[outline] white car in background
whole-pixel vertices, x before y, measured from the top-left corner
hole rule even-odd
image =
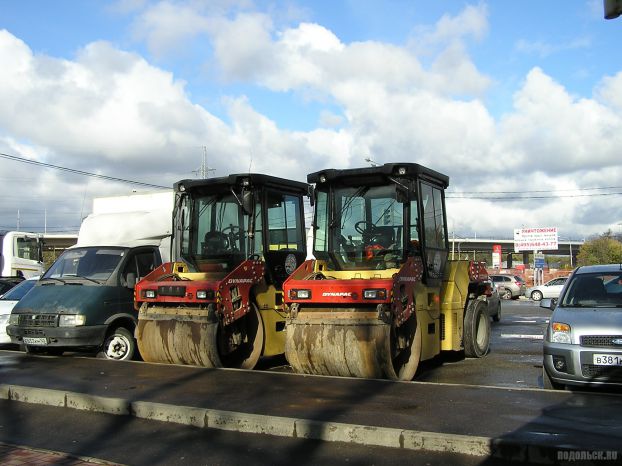
[[[9,317],[14,306],[23,296],[33,288],[39,278],[38,276],[24,280],[16,285],[0,297],[0,345],[10,344],[12,339],[8,336],[6,331]]]
[[[535,301],[539,301],[545,298],[558,298],[568,277],[558,277],[547,282],[541,285],[536,286],[527,288],[525,292],[525,296]]]

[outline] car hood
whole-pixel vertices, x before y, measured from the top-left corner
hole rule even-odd
[[[562,308],[558,307],[554,311],[550,318],[550,322],[559,322],[568,324],[571,328],[572,342],[579,345],[581,335],[622,335],[622,308]]]

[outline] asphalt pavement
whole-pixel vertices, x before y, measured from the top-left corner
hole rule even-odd
[[[478,457],[552,464],[569,452],[618,452],[622,444],[622,397],[617,394],[549,391],[529,388],[512,388],[419,382],[399,382],[299,375],[294,374],[110,361],[87,358],[63,358],[28,355],[16,352],[0,351],[0,398],[188,425],[198,427],[312,440],[345,442],[366,445],[472,455]]]

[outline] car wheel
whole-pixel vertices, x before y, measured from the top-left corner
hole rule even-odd
[[[543,366],[542,375],[543,386],[545,389],[554,390],[562,390],[565,388],[564,385],[553,381],[549,376],[544,367]]]
[[[543,296],[542,292],[538,290],[534,290],[531,294],[531,299],[534,301],[538,301],[542,300]]]
[[[136,343],[130,331],[123,327],[117,327],[108,333],[100,351],[97,356],[98,357],[113,360],[130,360],[133,358],[136,351]]]
[[[512,299],[512,294],[511,290],[507,288],[503,288],[500,292],[500,297],[503,299],[507,300]]]

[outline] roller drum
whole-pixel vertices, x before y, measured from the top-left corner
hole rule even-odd
[[[168,308],[150,307],[147,313],[141,308],[136,334],[137,343],[142,357],[145,361],[150,362],[192,365],[207,367],[223,367],[217,348],[217,337],[219,322],[209,321],[207,316],[195,315],[194,316],[171,314]]]
[[[289,319],[287,323],[285,353],[287,359],[294,371],[298,373],[365,378],[387,378],[395,380],[411,380],[416,372],[421,352],[421,335],[414,316],[398,330],[392,328],[391,324],[378,319],[377,314],[359,318],[353,312],[341,313],[326,313],[320,318],[313,316],[313,312],[299,312],[296,317]],[[400,333],[407,335],[400,340],[407,342],[401,349],[397,348]]]

